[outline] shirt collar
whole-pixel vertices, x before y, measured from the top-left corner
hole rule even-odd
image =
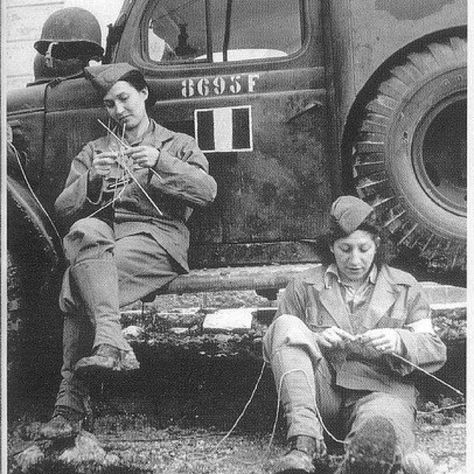
[[[332,284],[335,279],[341,285],[342,283],[338,269],[335,263],[331,263],[327,268],[324,275],[324,283],[326,289],[331,288]],[[374,263],[371,269],[366,280],[372,284],[375,284],[377,277],[378,272],[377,267]]]
[[[141,139],[129,144],[130,146],[143,145],[149,145],[153,146],[158,144],[160,149],[163,144],[173,138],[174,133],[162,126],[157,123],[154,119],[150,118],[148,127]]]

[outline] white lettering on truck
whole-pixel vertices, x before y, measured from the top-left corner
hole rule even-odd
[[[209,79],[204,77],[197,80],[196,82],[192,79],[184,79],[182,82],[182,96],[186,98],[192,97],[195,95],[206,97],[210,95],[221,95],[228,91],[232,94],[238,94],[246,91],[243,86],[247,81],[247,91],[251,93],[255,92],[256,84],[259,74],[249,74],[247,77],[238,75],[227,78],[221,76],[217,76]]]

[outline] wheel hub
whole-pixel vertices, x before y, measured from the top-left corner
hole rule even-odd
[[[414,135],[412,152],[413,164],[418,181],[428,196],[439,205],[448,211],[461,216],[466,216],[467,212],[467,133],[467,102],[466,93],[453,95],[440,102],[427,113],[420,122]]]

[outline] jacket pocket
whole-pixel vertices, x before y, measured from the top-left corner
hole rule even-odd
[[[320,332],[326,329],[335,325],[334,320],[330,316],[324,309],[315,306],[311,306],[306,308],[305,314],[306,318],[306,322],[308,326],[312,331],[316,332]]]

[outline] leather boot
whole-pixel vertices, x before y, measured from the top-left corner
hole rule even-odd
[[[315,469],[313,463],[314,459],[324,456],[326,453],[326,449],[324,441],[307,436],[300,435],[290,439],[290,449],[285,455],[276,462],[272,471],[275,474],[299,474],[314,473]]]
[[[52,440],[74,438],[81,430],[84,418],[84,415],[70,408],[61,406],[56,408],[51,420],[41,426],[38,431],[39,439],[47,439]]]
[[[80,296],[82,309],[87,317],[89,317],[95,328],[95,335],[93,345],[93,354],[79,360],[76,365],[78,372],[90,368],[94,370],[130,370],[139,368],[139,364],[131,347],[123,336],[120,321],[118,286],[118,276],[116,266],[113,258],[104,258],[102,259],[88,259],[74,265],[70,269],[70,276],[76,290]]]
[[[395,430],[391,422],[386,418],[379,416],[374,416],[365,422],[351,440],[346,451],[345,458],[335,474],[388,474],[391,470],[393,466],[399,462],[398,456],[397,441]]]
[[[95,350],[92,356],[82,358],[75,364],[75,373],[80,376],[90,375],[94,373],[111,370],[120,371],[138,370],[140,366],[133,351],[122,351],[112,346],[105,344],[100,344]]]

